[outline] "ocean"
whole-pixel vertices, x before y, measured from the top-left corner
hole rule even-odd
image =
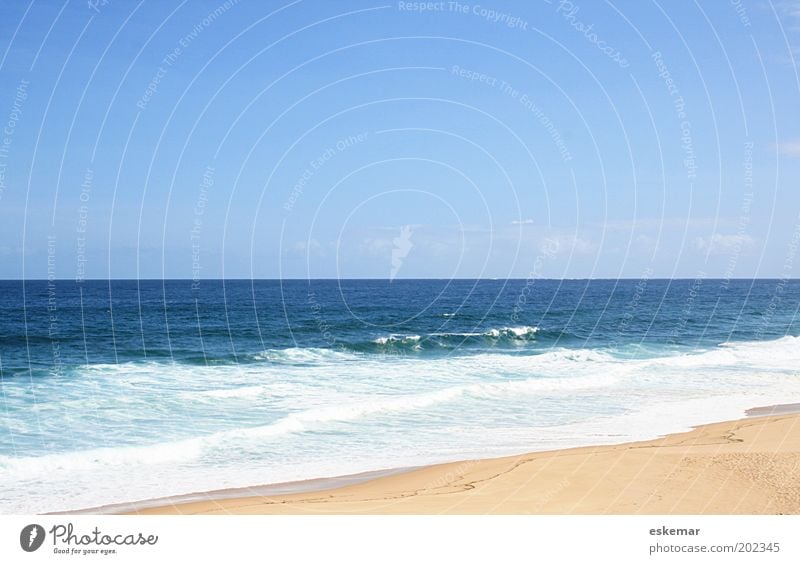
[[[287,482],[582,445],[617,443],[686,430],[694,424],[741,417],[746,408],[800,401],[800,282],[789,280],[697,280],[281,280],[2,281],[0,289],[0,513],[65,511],[212,490]]]

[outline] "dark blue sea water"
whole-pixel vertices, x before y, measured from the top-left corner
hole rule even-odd
[[[744,408],[799,399],[800,282],[784,280],[690,280],[558,281],[530,280],[98,281],[0,281],[0,402],[0,509],[5,513],[62,510],[197,491],[305,479],[474,457],[650,437],[709,420],[739,416]]]

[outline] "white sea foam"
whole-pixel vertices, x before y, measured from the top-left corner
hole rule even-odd
[[[9,406],[22,416],[16,428],[40,433],[43,426],[54,426],[50,414],[75,413],[75,401],[88,399],[79,415],[59,420],[60,449],[68,448],[70,436],[81,437],[72,451],[26,456],[0,456],[0,512],[65,510],[90,503],[86,493],[75,492],[76,484],[96,484],[95,504],[270,480],[309,478],[375,468],[376,461],[396,466],[541,449],[641,439],[717,419],[738,417],[746,407],[800,401],[800,338],[786,337],[772,341],[731,343],[687,355],[677,350],[646,358],[621,357],[611,350],[554,348],[537,355],[484,353],[436,358],[400,357],[393,359],[326,349],[266,351],[264,356],[275,361],[223,366],[194,366],[155,362],[94,366],[79,370],[69,382],[47,379],[6,382]],[[21,409],[27,397],[24,386],[35,386],[41,420]],[[510,336],[536,334],[534,328],[507,328]],[[107,448],[79,449],[93,443]]]
[[[270,349],[253,355],[253,360],[264,360],[276,363],[301,363],[318,362],[322,361],[327,362],[336,362],[341,361],[354,360],[358,358],[358,354],[353,352],[321,348],[308,348],[295,347],[284,349]]]
[[[431,337],[452,338],[460,338],[483,337],[491,339],[509,338],[515,340],[530,340],[539,332],[539,328],[530,326],[520,326],[518,327],[510,327],[492,328],[487,330],[481,331],[453,332],[435,332],[430,334]]]
[[[198,392],[190,395],[197,395],[206,396],[210,398],[228,399],[235,398],[254,398],[269,392],[269,388],[264,386],[245,386],[243,387],[209,390]]]
[[[149,465],[180,462],[196,458],[202,452],[203,444],[201,438],[192,439],[140,446],[124,446],[84,450],[30,457],[11,457],[0,455],[0,466],[9,477],[15,474],[17,478],[35,478],[61,472],[79,470],[100,470],[104,467],[114,466]]]
[[[520,339],[529,338],[533,336],[539,331],[538,327],[523,326],[519,327],[505,327],[498,329],[494,329],[489,332],[492,337],[509,336]]]
[[[421,340],[421,336],[417,335],[398,335],[392,334],[392,335],[380,337],[373,340],[373,343],[383,345],[394,343],[416,343]]]
[[[539,330],[539,327],[523,326],[509,327],[493,328],[481,331],[457,332],[435,332],[427,334],[424,338],[419,335],[402,335],[394,334],[373,339],[373,343],[380,345],[405,344],[416,343],[431,338],[459,338],[482,337],[495,340],[503,338],[507,338],[513,340],[529,340],[533,338]]]
[[[143,446],[124,446],[20,458],[0,456],[0,468],[27,476],[44,475],[53,472],[90,469],[94,467],[125,466],[132,464],[159,464],[196,459],[209,449],[248,439],[262,439],[321,429],[330,424],[350,422],[372,416],[396,413],[410,413],[434,406],[455,401],[465,396],[481,399],[509,397],[522,393],[602,388],[613,385],[619,379],[609,376],[576,378],[534,378],[501,382],[458,385],[418,394],[375,397],[346,404],[297,411],[266,425],[231,429],[188,439]],[[252,387],[238,390],[211,391],[206,393],[222,399],[249,397],[265,392],[263,388]]]

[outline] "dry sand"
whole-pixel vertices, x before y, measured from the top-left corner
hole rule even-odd
[[[700,426],[692,431],[649,441],[609,446],[586,447],[500,458],[436,465],[326,490],[273,496],[225,497],[224,493],[208,493],[208,500],[179,504],[174,503],[133,512],[141,514],[612,514],[800,514],[800,416],[786,405],[755,409],[755,414],[774,414]]]

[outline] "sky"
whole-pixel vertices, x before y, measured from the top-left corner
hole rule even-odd
[[[0,278],[441,278],[792,278],[800,269],[800,1],[627,1],[433,2],[220,0],[176,2],[9,0],[0,9]]]

